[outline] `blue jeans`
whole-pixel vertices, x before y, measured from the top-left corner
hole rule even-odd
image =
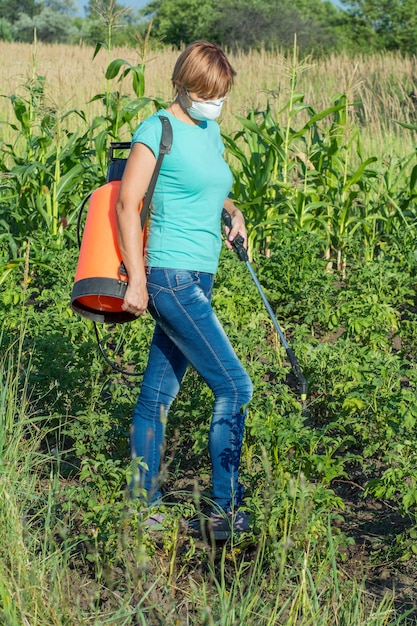
[[[214,278],[212,274],[193,271],[161,268],[147,268],[147,284],[149,296],[149,311],[156,321],[147,364],[138,400],[134,409],[131,438],[132,458],[139,461],[141,485],[145,488],[149,504],[161,498],[160,486],[158,477],[164,436],[164,417],[177,394],[188,364],[192,365],[214,392],[214,404],[208,441],[212,470],[212,500],[220,507],[226,510],[239,506],[243,496],[243,489],[238,480],[238,473],[246,413],[246,405],[252,397],[252,384],[235,353],[211,306],[211,297]],[[143,469],[143,461],[148,468]]]

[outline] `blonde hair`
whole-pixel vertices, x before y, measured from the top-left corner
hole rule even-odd
[[[236,73],[226,57],[225,53],[216,44],[201,40],[192,43],[181,53],[176,62],[172,76],[172,82],[174,89],[177,92],[184,90],[192,92],[206,99],[222,97],[227,94],[232,86],[234,77]]]

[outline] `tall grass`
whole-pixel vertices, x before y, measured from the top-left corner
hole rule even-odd
[[[336,54],[320,59],[308,59],[309,70],[298,77],[298,89],[305,94],[306,102],[316,110],[323,110],[337,94],[346,93],[350,99],[357,102],[356,116],[363,128],[363,148],[366,153],[398,151],[401,155],[410,152],[414,146],[413,137],[396,124],[397,120],[415,124],[417,118],[416,109],[417,81],[415,71],[416,58],[404,58],[395,52],[353,57],[344,54]],[[0,57],[8,61],[0,66],[1,94],[8,95],[18,93],[29,78],[36,74],[45,76],[48,87],[47,96],[52,106],[62,111],[73,109],[86,110],[89,120],[103,112],[100,103],[87,104],[95,95],[106,91],[105,71],[109,60],[105,50],[93,59],[94,49],[83,45],[74,46],[37,43],[36,49],[29,44],[0,42]],[[264,108],[268,100],[279,111],[288,100],[289,61],[281,52],[251,51],[231,53],[230,58],[237,71],[236,85],[224,109],[222,126],[226,133],[236,130],[235,115],[245,116],[253,108]],[[171,95],[170,76],[178,54],[177,50],[165,48],[161,50],[149,50],[145,59],[147,95],[169,101]],[[114,58],[122,58],[133,64],[142,62],[142,51],[132,48],[119,48],[112,51]],[[0,120],[13,121],[13,112],[3,98],[0,102]],[[129,86],[125,87],[129,96]]]
[[[46,485],[46,495],[39,492],[39,475],[45,460],[39,453],[40,433],[35,419],[31,417],[26,375],[22,374],[21,343],[6,348],[0,362],[1,395],[0,400],[0,614],[2,623],[12,626],[33,623],[57,623],[57,617],[50,601],[59,593],[60,578],[51,575],[63,561],[57,561],[51,548],[50,537],[50,517],[53,506],[53,485]]]

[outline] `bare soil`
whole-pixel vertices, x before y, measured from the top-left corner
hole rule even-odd
[[[362,476],[358,475],[353,481],[338,480],[333,486],[337,494],[342,497],[346,507],[342,514],[343,520],[340,524],[340,528],[346,536],[353,539],[353,543],[344,550],[343,559],[340,563],[340,568],[348,578],[363,580],[371,598],[380,600],[388,594],[394,598],[394,605],[401,614],[410,611],[407,624],[417,623],[417,558],[413,557],[402,560],[402,556],[406,551],[397,542],[412,524],[411,520],[399,514],[394,506],[364,494],[364,489],[360,482]]]

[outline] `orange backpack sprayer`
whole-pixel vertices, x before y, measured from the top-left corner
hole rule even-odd
[[[80,251],[71,298],[71,307],[79,315],[95,322],[122,323],[137,319],[134,315],[125,312],[121,309],[128,281],[128,276],[122,260],[117,240],[116,205],[126,159],[114,158],[115,150],[130,148],[130,143],[112,143],[109,152],[110,163],[108,168],[106,184],[93,191],[81,204],[78,222],[78,237]],[[146,235],[146,220],[151,199],[164,155],[169,153],[172,145],[172,127],[167,117],[161,116],[162,134],[157,161],[146,196],[138,208],[140,212],[144,243]],[[80,237],[80,223],[83,210],[88,199],[90,199],[82,239]]]

